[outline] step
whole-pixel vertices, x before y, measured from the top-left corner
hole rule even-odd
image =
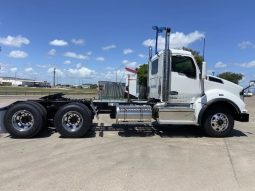
[[[162,106],[158,108],[158,120],[157,118],[158,123],[163,124],[196,124],[195,111],[193,108],[183,106],[183,104],[181,107],[176,105],[175,106],[171,105],[172,106],[166,105],[168,106]]]

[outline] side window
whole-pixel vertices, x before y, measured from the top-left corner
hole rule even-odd
[[[188,57],[180,56],[173,56],[172,59],[172,71],[184,74],[188,77],[191,78],[196,78],[196,68],[192,59]]]
[[[151,74],[153,75],[158,73],[158,59],[157,59],[153,61],[152,60],[151,67]]]

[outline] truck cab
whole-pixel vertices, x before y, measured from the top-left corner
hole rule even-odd
[[[228,135],[234,127],[234,120],[241,121],[248,121],[249,116],[245,108],[245,104],[241,93],[243,89],[241,86],[220,78],[214,76],[210,76],[205,73],[201,72],[193,55],[188,51],[177,49],[172,49],[161,51],[150,59],[148,65],[149,71],[148,87],[149,91],[148,95],[149,99],[158,100],[158,102],[153,108],[154,119],[156,120],[158,124],[188,124],[199,125],[204,127],[208,135],[219,137]],[[166,78],[165,70],[170,71]],[[203,63],[203,67],[206,68],[206,63]],[[169,51],[167,58],[166,56],[166,51]],[[167,88],[163,88],[164,84]],[[166,59],[168,59],[166,66]]]
[[[202,87],[201,86],[201,74],[198,66],[191,52],[183,50],[175,49],[171,49],[171,77],[170,81],[171,91],[169,92],[170,96],[169,102],[178,103],[194,103],[197,98],[201,96]],[[150,70],[149,73],[149,98],[152,98],[162,100],[164,92],[162,87],[163,81],[163,73],[164,51],[161,51],[150,60],[149,65]]]

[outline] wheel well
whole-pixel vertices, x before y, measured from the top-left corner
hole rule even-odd
[[[222,101],[218,101],[214,102],[216,101],[207,104],[207,105],[203,107],[199,114],[198,120],[199,124],[202,124],[203,120],[203,118],[207,113],[209,111],[214,108],[218,107],[219,108],[223,108],[228,110],[229,111],[233,114],[234,119],[236,119],[236,117],[240,112],[239,108],[233,103],[230,101],[220,100]]]

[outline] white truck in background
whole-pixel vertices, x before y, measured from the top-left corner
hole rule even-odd
[[[94,116],[103,113],[109,113],[111,118],[116,119],[116,123],[121,124],[127,124],[186,125],[195,125],[200,126],[204,129],[206,134],[213,137],[224,137],[230,135],[234,127],[234,121],[249,122],[249,115],[244,104],[243,97],[244,89],[240,86],[225,80],[212,76],[207,76],[206,65],[204,61],[201,73],[194,57],[190,52],[182,50],[169,49],[170,28],[164,28],[165,34],[165,50],[161,51],[150,58],[148,64],[148,100],[142,100],[135,99],[121,100],[87,100],[83,99],[75,100],[65,98],[62,93],[43,97],[37,100],[18,101],[3,108],[1,112],[4,113],[3,121],[3,125],[12,137],[27,138],[35,136],[41,129],[50,125],[56,127],[57,131],[64,137],[83,137],[91,127]],[[254,86],[254,82],[250,82],[250,86]]]

